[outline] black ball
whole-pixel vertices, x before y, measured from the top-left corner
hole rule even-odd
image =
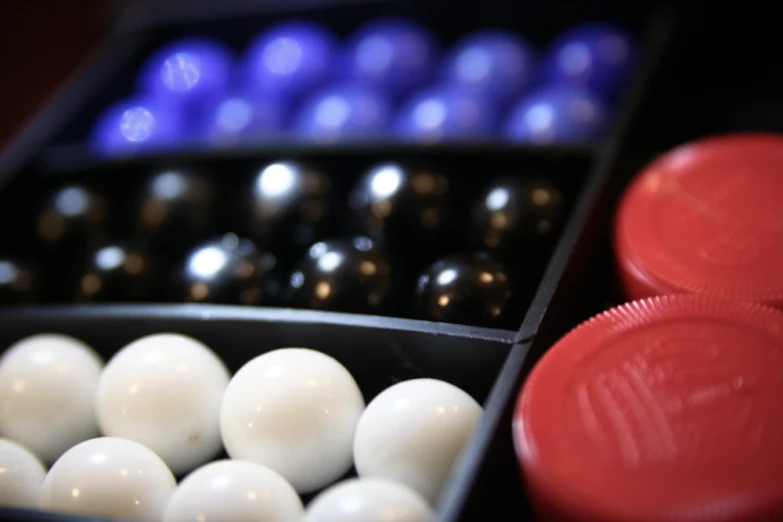
[[[504,258],[516,258],[520,252],[528,253],[532,245],[553,236],[564,214],[563,198],[559,190],[548,181],[541,179],[526,180],[504,179],[492,183],[481,195],[473,206],[470,219],[470,243],[472,247],[490,252]]]
[[[372,167],[361,177],[350,196],[349,203],[352,208],[352,225],[358,233],[372,237],[385,237],[389,244],[395,247],[418,241],[422,242],[417,248],[428,246],[434,247],[445,239],[443,234],[451,224],[449,218],[450,188],[448,179],[443,175],[435,171],[424,169],[417,169],[395,162],[387,162]]]
[[[333,201],[333,186],[330,178],[326,173],[311,165],[293,161],[280,161],[268,165],[252,178],[251,185],[246,192],[249,196],[247,212],[244,221],[251,235],[259,244],[280,246],[284,244],[302,247],[310,245],[321,237],[329,225],[335,209]]]
[[[188,254],[175,280],[175,299],[190,302],[258,305],[264,300],[268,291],[267,287],[269,276],[277,263],[274,255],[260,251],[251,240],[240,238],[234,234],[226,234],[221,237],[199,245]]]
[[[77,268],[75,276],[75,284],[67,298],[79,302],[131,302],[149,298],[157,267],[148,250],[139,244],[115,242],[102,245],[89,251],[81,268]]]
[[[100,192],[79,183],[58,188],[47,197],[36,218],[36,236],[44,249],[67,250],[97,241],[107,233],[108,224],[109,205],[106,197]]]
[[[37,302],[39,298],[39,292],[42,285],[40,275],[36,267],[32,264],[19,259],[7,257],[0,257],[0,305],[13,305],[33,303]]]
[[[170,245],[191,244],[208,236],[214,228],[214,213],[216,201],[215,187],[211,180],[205,176],[190,172],[172,170],[158,173],[149,178],[143,186],[136,204],[136,209],[132,212],[136,220],[138,233],[155,242]]]
[[[485,253],[475,253],[452,256],[438,261],[419,277],[416,289],[416,307],[418,316],[426,320],[480,326],[498,327],[507,322],[507,315],[512,295],[512,285],[511,276],[506,266]]]
[[[387,313],[394,308],[396,294],[394,285],[396,276],[391,263],[385,252],[366,236],[347,239],[334,239],[314,244],[298,264],[288,280],[288,286],[285,293],[287,304],[293,307],[358,313],[379,314]]]

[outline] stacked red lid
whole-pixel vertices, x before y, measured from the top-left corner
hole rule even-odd
[[[546,353],[525,384],[515,412],[514,439],[530,497],[542,520],[565,522],[742,522],[783,520],[783,313],[762,305],[698,295],[679,295],[636,301],[605,312],[573,330]]]
[[[626,192],[616,217],[615,246],[622,281],[628,297],[634,299],[657,295],[680,293],[702,293],[783,307],[783,147],[783,137],[763,134],[740,134],[707,139],[680,147],[661,157],[641,172]]]

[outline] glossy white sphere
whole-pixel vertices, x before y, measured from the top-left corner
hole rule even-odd
[[[85,441],[70,449],[57,460],[45,478],[41,495],[41,508],[49,511],[132,520],[161,521],[168,502],[176,487],[176,482],[171,472],[162,460],[149,449],[133,441],[111,437],[104,437]]]
[[[343,481],[321,493],[308,505],[306,515],[302,522],[430,522],[434,516],[432,509],[428,503],[420,494],[404,485],[389,480],[376,478],[361,478]]]
[[[226,449],[231,457],[256,462],[272,468],[288,480],[299,493],[308,493],[324,487],[338,479],[350,469],[352,462],[352,447],[355,428],[364,407],[364,400],[357,384],[346,368],[333,358],[313,350],[301,348],[287,348],[273,351],[255,358],[243,366],[232,379],[225,394],[221,411],[221,431]]]
[[[402,382],[388,388],[371,401],[361,418],[357,427],[354,445],[354,458],[357,471],[360,477],[382,477],[402,483],[417,491],[434,505],[454,463],[477,426],[483,409],[472,397],[452,384],[434,379],[415,379]]]
[[[8,439],[0,439],[0,506],[24,508],[33,508],[38,506],[42,485],[46,471],[38,458],[26,448]]]
[[[214,457],[220,450],[219,414],[222,397],[229,380],[229,373],[222,361],[205,345],[192,338],[177,334],[166,333],[147,336],[128,344],[110,360],[100,378],[97,395],[97,409],[98,421],[103,434],[130,439],[145,445],[161,457],[174,473],[182,473],[190,470]]]
[[[291,485],[278,473],[264,466],[252,462],[232,460],[220,460],[206,465],[194,471],[181,482],[171,499],[166,510],[164,522],[300,522],[303,511],[302,501]]]
[[[67,336],[55,334],[42,334],[25,338],[10,346],[0,360],[0,434],[22,444],[44,461],[52,462],[71,446],[97,435],[98,431],[95,415],[95,392],[103,364],[101,359],[89,346],[78,340]]]

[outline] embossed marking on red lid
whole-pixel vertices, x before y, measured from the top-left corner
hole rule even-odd
[[[765,306],[698,295],[677,295],[640,300],[605,312],[573,330],[548,351],[534,369],[521,392],[515,413],[514,441],[533,504],[550,520],[587,522],[642,521],[656,522],[673,521],[736,522],[783,519],[783,313]]]
[[[780,202],[783,191],[783,136],[756,134],[740,134],[707,139],[683,146],[664,155],[642,171],[627,190],[619,208],[615,225],[615,248],[627,294],[632,298],[674,293],[706,293],[763,303],[778,307],[783,306],[783,208]]]

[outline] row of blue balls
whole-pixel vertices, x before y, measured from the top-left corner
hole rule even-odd
[[[307,22],[289,22],[269,29],[251,43],[243,60],[236,66],[230,52],[219,43],[202,39],[181,40],[162,48],[145,63],[138,78],[137,96],[114,105],[101,115],[93,130],[91,142],[97,152],[112,155],[131,154],[148,149],[188,145],[229,145],[241,141],[294,137],[311,141],[397,138],[429,142],[451,139],[488,139],[501,135],[513,140],[542,143],[583,141],[594,138],[603,130],[608,106],[620,90],[632,66],[634,45],[624,33],[608,25],[589,25],[570,30],[554,43],[545,61],[540,64],[531,46],[516,34],[490,29],[470,35],[452,49],[441,68],[437,68],[437,45],[431,34],[411,21],[384,18],[359,29],[341,51],[324,28]]]

